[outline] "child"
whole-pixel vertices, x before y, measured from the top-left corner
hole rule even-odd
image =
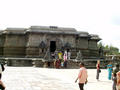
[[[113,78],[112,76],[113,83],[112,90],[116,90],[117,79],[116,74],[117,73],[113,73]]]

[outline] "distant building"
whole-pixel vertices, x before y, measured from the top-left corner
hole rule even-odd
[[[84,58],[100,57],[99,56],[99,50],[97,47],[97,43],[100,39],[101,40],[98,35],[94,35],[87,33],[89,32],[83,32],[75,30],[77,29],[71,28],[65,28],[53,26],[32,26],[29,28],[9,28],[0,31],[0,56],[3,57],[27,57],[44,58],[48,50],[52,53],[56,50],[59,51],[69,50],[71,53],[71,58],[74,59],[76,58],[77,52],[81,51],[83,59]]]

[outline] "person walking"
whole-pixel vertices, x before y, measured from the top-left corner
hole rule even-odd
[[[75,81],[75,84],[79,78],[79,84],[78,82],[80,90],[84,90],[84,85],[87,81],[87,77],[88,77],[87,73],[87,69],[84,67],[84,63],[80,63],[80,68],[78,76]]]
[[[60,64],[61,64],[59,59],[55,60],[55,68],[59,69],[60,68]]]
[[[112,62],[111,62],[107,65],[108,73],[108,79],[111,80],[112,76]]]
[[[99,73],[101,72],[100,67],[100,60],[98,60],[96,65],[97,71],[96,79],[99,81]]]
[[[63,53],[60,51],[58,54],[58,59],[60,60],[60,64],[62,62],[63,58]]]

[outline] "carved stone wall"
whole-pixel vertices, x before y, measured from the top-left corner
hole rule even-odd
[[[50,49],[50,43],[51,41],[55,41],[56,43],[56,50],[59,50],[57,51],[61,50],[62,46],[63,48],[65,44],[68,43],[70,44],[71,48],[75,48],[76,44],[75,41],[75,37],[73,35],[69,35],[55,34],[48,34],[50,33],[46,34],[34,33],[29,33],[31,34],[27,34],[28,40],[27,38],[26,52],[26,56],[29,57],[39,57],[37,56],[42,57],[44,57],[48,49],[49,47]],[[45,47],[43,48],[40,47],[41,42],[44,42],[45,43]]]
[[[3,35],[1,33],[0,38],[0,56],[3,56],[3,52],[4,44],[4,39],[5,39]]]
[[[29,57],[38,57],[40,53],[39,50],[41,51],[39,46],[42,41],[45,41],[44,37],[45,39],[45,35],[44,34],[40,34],[30,33],[31,34],[27,34],[27,38],[26,49],[26,56]],[[44,51],[43,53],[45,53]]]
[[[16,57],[20,56],[21,57],[25,56],[25,51],[26,47],[25,49],[26,43],[26,39],[25,35],[20,35],[10,34],[6,34],[5,36],[4,47],[3,51],[3,55],[7,57],[8,56],[12,57]]]
[[[69,50],[71,53],[71,58],[74,59],[76,58],[77,54],[77,53],[80,50],[84,58],[97,57],[98,55],[97,42],[100,40],[98,36],[96,35],[90,35],[89,33],[85,32],[79,32],[72,28],[68,28],[50,27],[38,27],[34,26],[32,27],[27,29],[23,28],[10,28],[6,29],[1,35],[1,31],[0,34],[0,56],[11,57],[35,57],[44,58],[44,57],[49,49],[50,49],[51,43],[52,42],[56,43],[55,44],[55,50],[59,51],[64,50]]]
[[[88,49],[88,38],[78,38],[76,41],[76,48],[84,49]]]
[[[88,48],[91,49],[97,50],[98,49],[97,46],[97,41],[95,40],[89,40],[88,43],[89,43],[88,46],[89,44]]]
[[[89,40],[88,44],[89,42],[89,53],[90,51],[89,56],[94,57],[99,57],[99,55],[97,45],[97,41],[95,40]]]

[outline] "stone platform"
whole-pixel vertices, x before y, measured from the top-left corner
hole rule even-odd
[[[26,58],[28,57],[24,58],[14,58],[8,57],[10,58],[0,58],[0,62],[6,62],[8,66],[13,66],[17,67],[28,66],[26,67],[30,66],[41,67],[45,67],[54,68],[54,59],[52,60],[46,60],[42,58]],[[84,62],[87,68],[96,68],[96,64],[98,59],[89,59],[79,60],[71,59],[66,61],[68,61],[68,63],[67,68],[71,69],[75,69],[79,68],[79,64],[80,62]],[[106,65],[110,62],[103,59],[99,59],[101,60],[101,68],[106,68]]]
[[[6,86],[6,90],[79,90],[78,85],[78,84],[74,82],[77,76],[79,69],[54,69],[30,67],[10,67],[6,66],[6,68],[3,74],[2,80]],[[85,85],[85,90],[112,90],[112,81],[107,79],[107,74],[108,74],[106,69],[102,69],[101,71],[102,71],[100,75],[100,81],[97,81],[95,78],[96,74],[96,70],[94,69],[88,69],[88,84]]]

